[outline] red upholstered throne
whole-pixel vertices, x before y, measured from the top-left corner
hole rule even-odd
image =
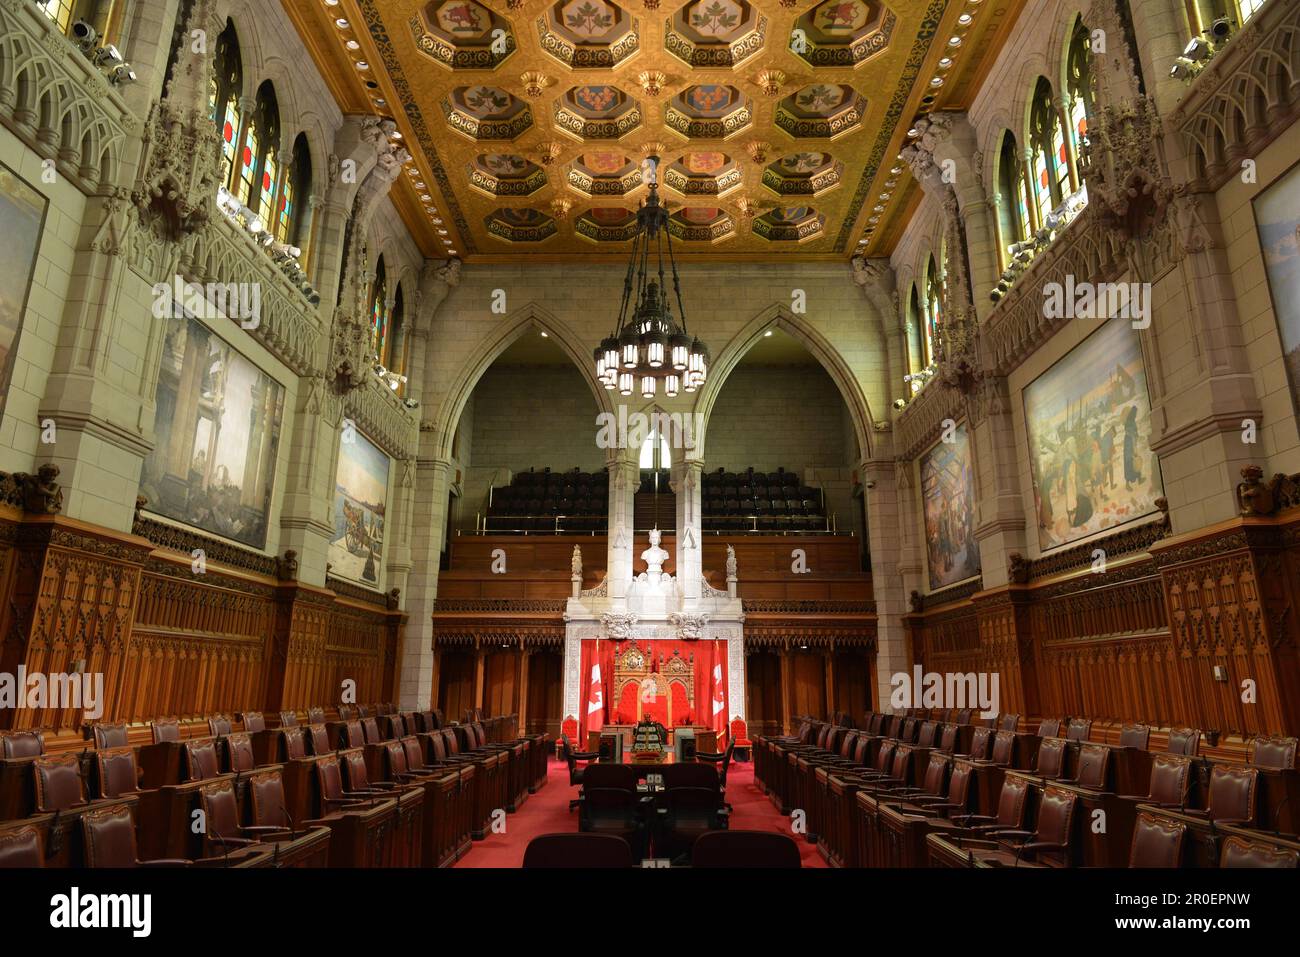
[[[578,721],[574,716],[570,715],[562,721],[561,730],[562,737],[567,737],[575,750],[583,750],[582,743],[577,741],[579,733],[579,725]],[[556,750],[557,756],[560,754],[561,740],[556,740]]]
[[[747,736],[747,726],[745,721],[737,716],[730,722],[730,737],[735,749],[733,755],[737,761],[749,761],[752,743]]]

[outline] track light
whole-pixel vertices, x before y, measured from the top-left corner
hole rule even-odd
[[[1194,64],[1185,57],[1178,57],[1170,71],[1170,76],[1176,79],[1185,80],[1190,79],[1194,72]]]
[[[1208,58],[1210,54],[1210,46],[1205,40],[1200,37],[1196,37],[1191,40],[1186,47],[1183,53],[1184,57],[1193,62],[1199,62]]]
[[[1227,39],[1231,34],[1235,26],[1234,22],[1227,17],[1219,17],[1213,23],[1208,31],[1209,35],[1217,41],[1221,42]]]

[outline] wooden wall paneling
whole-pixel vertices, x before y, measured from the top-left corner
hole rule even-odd
[[[769,649],[747,652],[746,659],[746,677],[748,729],[751,737],[762,734],[773,735],[780,734],[784,726],[785,716],[783,708],[782,656]]]
[[[4,668],[11,672],[24,663],[29,673],[74,673],[83,661],[85,673],[103,673],[106,698],[121,682],[140,586],[141,570],[151,547],[142,539],[109,531],[56,515],[27,516],[15,535],[9,613],[15,639],[6,644]],[[17,728],[41,727],[59,731],[78,729],[82,720],[81,709],[22,709],[14,711],[9,726]]]
[[[821,716],[829,715],[830,710],[827,706],[827,694],[824,656],[821,652],[795,650],[792,655],[792,688],[793,702],[792,709],[794,714]]]
[[[528,663],[526,725],[529,733],[551,733],[558,736],[561,719],[562,693],[562,655],[558,650],[549,648],[529,648]]]
[[[852,716],[855,724],[860,724],[865,714],[872,709],[872,685],[868,655],[864,650],[845,650],[833,652],[834,665],[833,669],[834,691],[831,711],[842,711]]]
[[[441,648],[436,653],[440,677],[439,700],[445,719],[460,721],[465,711],[473,707],[475,665],[475,657],[472,649],[455,648],[451,649]]]
[[[519,665],[521,653],[518,648],[494,648],[484,654],[484,670],[483,709],[487,715],[502,715],[516,713],[518,709],[518,694]]]

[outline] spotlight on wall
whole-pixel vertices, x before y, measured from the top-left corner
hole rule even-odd
[[[83,20],[78,20],[72,26],[72,37],[83,53],[89,54],[94,48],[99,36],[94,27],[89,23]]]
[[[894,409],[900,411],[906,408],[907,404],[906,400],[902,398],[898,398],[893,401],[892,405]]]
[[[1183,57],[1194,62],[1199,62],[1208,58],[1211,52],[1210,46],[1205,40],[1200,37],[1196,37],[1189,42],[1183,53]]]
[[[124,62],[124,58],[118,49],[113,44],[106,44],[97,48],[88,54],[90,60],[97,66],[106,67]]]
[[[1170,76],[1176,79],[1185,80],[1190,79],[1194,72],[1194,65],[1191,61],[1184,57],[1178,57],[1175,61],[1170,71]]]
[[[1234,22],[1228,17],[1220,17],[1214,21],[1207,33],[1216,41],[1221,42],[1227,39],[1233,31],[1235,26]]]
[[[131,64],[123,63],[115,66],[106,73],[109,80],[113,85],[118,86],[133,83],[138,79],[137,75],[130,65]]]

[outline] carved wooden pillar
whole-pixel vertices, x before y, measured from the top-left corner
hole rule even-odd
[[[518,702],[516,710],[517,716],[517,734],[523,735],[526,730],[530,650],[521,644],[519,659],[519,671],[517,683],[517,697]]]
[[[473,707],[481,709],[483,707],[485,690],[485,666],[486,654],[485,649],[480,647],[475,650],[475,679],[474,702]]]
[[[793,733],[792,719],[794,703],[794,678],[793,657],[791,649],[787,643],[780,650],[780,671],[782,714],[782,734],[788,735]]]
[[[1029,591],[1022,585],[1009,585],[992,593],[981,594],[974,599],[977,612],[983,670],[999,675],[999,699],[996,709],[1028,716],[1041,714],[1034,640],[1029,620]]]

